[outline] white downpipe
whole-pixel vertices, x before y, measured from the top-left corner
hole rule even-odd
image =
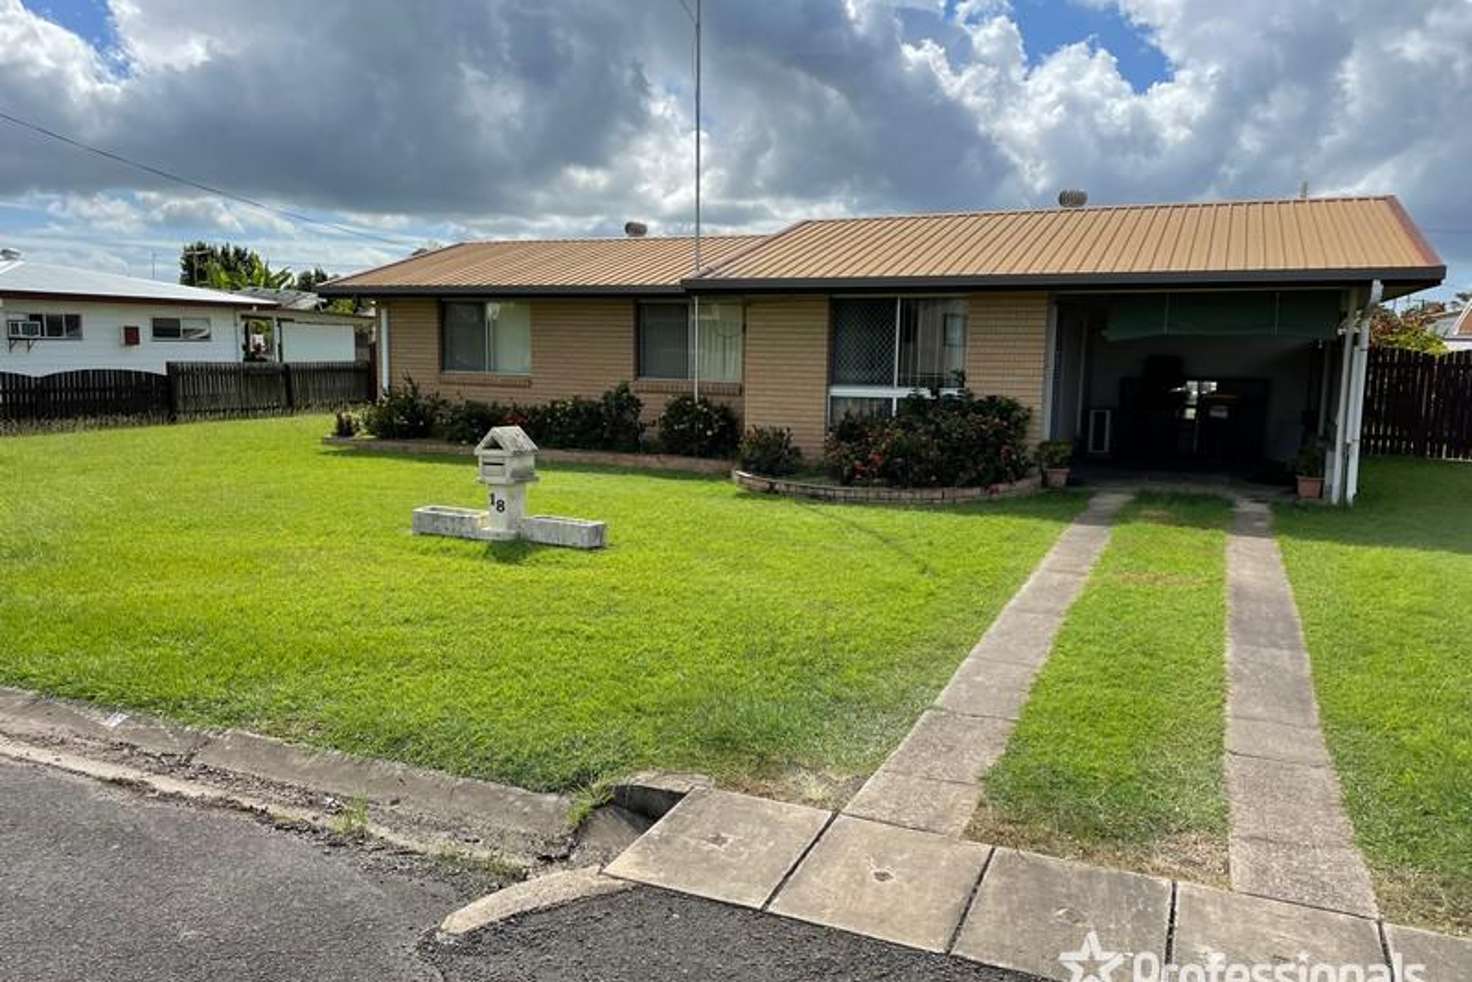
[[[1340,378],[1337,390],[1337,406],[1331,446],[1327,459],[1326,480],[1330,502],[1336,505],[1343,502],[1343,472],[1344,440],[1348,419],[1348,394],[1355,319],[1352,314],[1346,317],[1341,329],[1341,357]]]
[[[1363,416],[1363,409],[1371,328],[1371,312],[1383,295],[1383,284],[1379,279],[1372,282],[1368,301],[1361,314],[1356,335],[1351,374],[1351,388],[1349,412],[1349,425],[1346,434],[1346,475],[1344,495],[1344,502],[1352,507],[1357,495],[1357,489]]]

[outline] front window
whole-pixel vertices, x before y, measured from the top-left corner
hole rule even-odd
[[[889,298],[845,298],[832,300],[832,335],[829,417],[833,422],[847,415],[885,415],[893,413],[898,400],[916,391],[953,391],[963,385],[967,336],[967,304],[964,298]]]
[[[741,304],[733,302],[700,302],[698,329],[691,315],[692,305],[685,301],[651,301],[639,304],[637,351],[637,373],[640,378],[684,380],[696,373],[702,381],[739,382],[742,376],[742,354],[743,314]],[[698,332],[698,361],[694,354]]]
[[[211,337],[211,323],[209,317],[154,317],[151,322],[151,338],[155,341],[208,341]]]
[[[7,318],[7,336],[11,338],[78,340],[82,338],[81,314],[67,313],[30,313]]]
[[[526,376],[531,371],[530,310],[528,303],[511,301],[468,302],[454,301],[444,303],[442,329],[442,367],[444,371],[481,372]]]

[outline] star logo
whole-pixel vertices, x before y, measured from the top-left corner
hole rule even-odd
[[[1059,960],[1071,973],[1070,982],[1111,982],[1112,973],[1125,962],[1125,954],[1104,950],[1095,931],[1090,931],[1079,950],[1060,953]]]

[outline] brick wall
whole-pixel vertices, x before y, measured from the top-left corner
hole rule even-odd
[[[691,390],[690,382],[636,379],[635,300],[623,298],[560,298],[531,300],[532,375],[506,376],[466,372],[440,372],[440,302],[432,298],[393,298],[386,301],[389,319],[391,384],[400,384],[407,373],[424,389],[447,396],[482,401],[537,403],[576,396],[595,397],[622,381],[629,381],[643,402],[646,421],[653,422],[673,394]],[[728,404],[740,414],[740,384],[701,384],[702,395]]]
[[[976,294],[969,297],[968,316],[969,333],[966,364],[967,386],[979,395],[1001,395],[1014,398],[1032,411],[1028,439],[1034,442],[1042,439],[1042,406],[1047,347],[1048,296],[1042,292],[1021,294]]]
[[[746,313],[745,394],[747,423],[754,426],[781,426],[789,428],[806,456],[815,459],[821,454],[825,432],[828,374],[829,315],[827,297],[818,296],[749,298]]]

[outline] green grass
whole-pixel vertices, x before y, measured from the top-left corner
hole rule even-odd
[[[934,509],[821,505],[745,494],[723,479],[548,466],[531,494],[533,511],[608,520],[612,547],[599,553],[415,537],[408,532],[411,508],[428,503],[471,505],[484,500],[469,459],[404,458],[323,448],[328,419],[307,417],[15,437],[0,440],[5,493],[0,516],[0,681],[211,725],[248,727],[293,739],[544,789],[577,789],[638,767],[695,768],[732,785],[781,789],[794,772],[809,786],[866,774],[897,743],[1082,502],[1066,495]]]
[[[1322,721],[1359,844],[1375,874],[1377,890],[1386,915],[1472,932],[1472,465],[1395,459],[1371,459],[1364,464],[1361,495],[1352,512],[1287,507],[1277,511],[1278,532],[1311,654]]]
[[[1225,870],[1227,817],[1221,779],[1224,701],[1225,532],[1230,520],[1229,503],[1214,498],[1144,495],[1121,512],[1110,543],[1064,623],[1006,750],[986,779],[986,802],[971,830],[976,837],[1202,879],[1220,880]]]

